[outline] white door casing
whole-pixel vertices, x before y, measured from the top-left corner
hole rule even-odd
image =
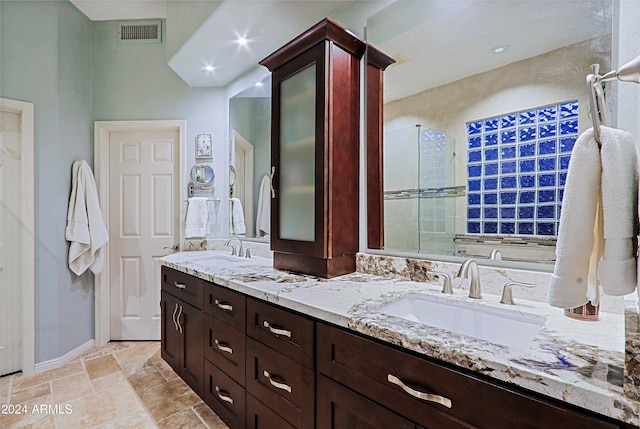
[[[96,180],[103,214],[109,229],[110,240],[106,250],[108,256],[103,272],[95,276],[96,294],[96,345],[103,345],[111,339],[159,339],[160,268],[156,258],[171,253],[171,246],[184,242],[183,204],[178,203],[186,198],[183,180],[185,169],[184,161],[185,121],[119,121],[109,122],[97,121],[95,125]]]
[[[254,213],[254,148],[252,143],[251,143],[239,133],[235,130],[232,131],[233,145],[232,163],[236,171],[236,182],[234,188],[234,196],[241,200],[244,212],[246,230],[248,236],[255,232],[254,227],[255,222]]]
[[[0,98],[0,375],[20,370],[26,375],[33,375],[35,367],[35,330],[34,307],[35,272],[34,207],[35,196],[34,181],[34,105],[30,103]]]

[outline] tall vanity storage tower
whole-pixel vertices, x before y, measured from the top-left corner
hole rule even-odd
[[[364,42],[331,20],[325,19],[260,62],[272,72],[272,185],[276,194],[272,194],[271,247],[274,253],[274,267],[328,278],[355,271],[355,256],[358,250],[358,211],[360,95],[360,60],[367,48]]]

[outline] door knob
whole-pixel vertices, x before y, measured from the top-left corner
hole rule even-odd
[[[176,244],[173,246],[164,246],[163,249],[170,249],[174,251],[178,251],[179,250],[179,246],[180,245]]]

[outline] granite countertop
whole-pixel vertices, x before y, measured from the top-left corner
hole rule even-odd
[[[227,250],[181,252],[161,258],[163,265],[246,294],[405,348],[575,405],[636,426],[640,424],[640,405],[634,374],[625,374],[625,340],[627,350],[640,343],[640,336],[625,333],[625,311],[628,324],[637,324],[637,307],[619,297],[618,311],[600,313],[600,320],[596,322],[582,322],[565,317],[561,309],[553,308],[544,302],[526,299],[516,291],[516,307],[499,304],[500,295],[491,294],[492,288],[488,286],[481,302],[467,298],[467,291],[456,288],[454,295],[440,294],[441,287],[435,280],[413,281],[403,277],[370,274],[358,272],[331,279],[324,279],[291,273],[274,269],[270,258],[255,257],[250,259],[232,257]],[[502,311],[511,311],[546,319],[543,327],[527,348],[517,350],[384,314],[378,311],[383,306],[406,295],[429,295],[433,298],[477,305]],[[635,368],[632,350],[626,352],[627,368]],[[387,265],[402,265],[402,261],[387,261]]]

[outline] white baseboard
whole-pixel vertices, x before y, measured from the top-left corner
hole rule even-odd
[[[35,374],[43,372],[49,370],[58,368],[71,361],[79,357],[94,347],[95,343],[95,339],[91,339],[77,348],[72,350],[63,356],[58,358],[38,363],[35,364]]]

